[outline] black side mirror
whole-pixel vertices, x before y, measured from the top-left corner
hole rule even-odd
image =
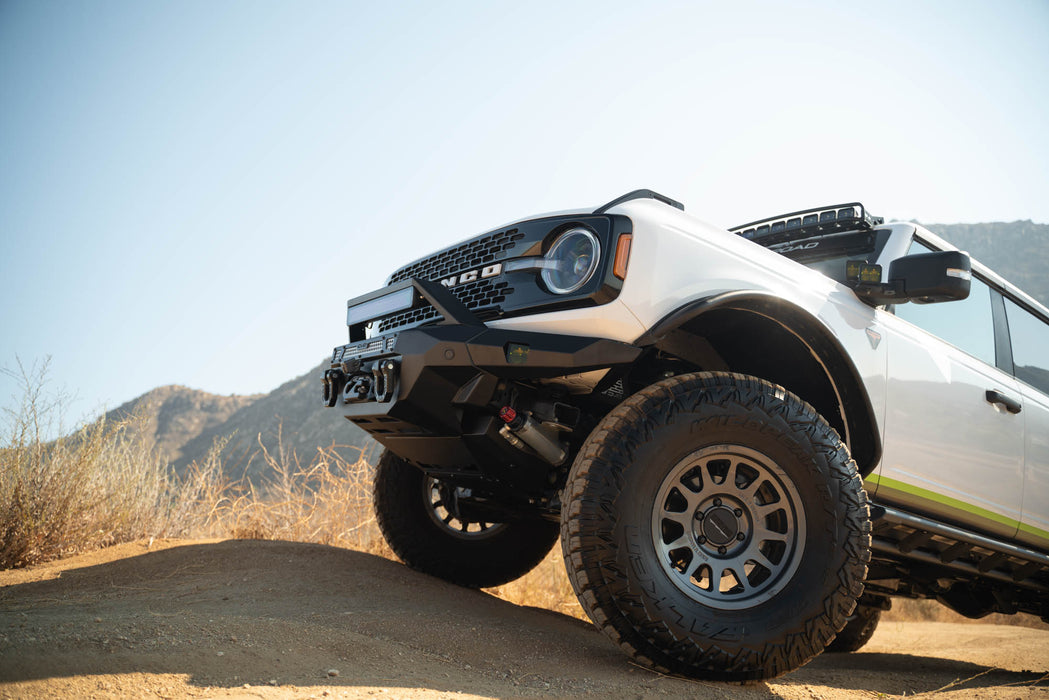
[[[846,262],[846,282],[860,298],[872,305],[904,303],[910,301],[922,304],[965,299],[969,296],[971,281],[971,262],[968,254],[960,251],[944,251],[909,255],[895,260],[891,263],[887,282],[882,283],[882,266],[853,260]]]
[[[933,303],[965,299],[969,296],[971,280],[971,263],[969,254],[959,251],[942,251],[909,255],[893,261],[889,268],[888,283],[900,290],[894,302],[912,301],[916,303]]]

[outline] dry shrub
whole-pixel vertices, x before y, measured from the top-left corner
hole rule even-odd
[[[364,550],[374,549],[378,534],[371,508],[372,467],[363,457],[361,448],[335,444],[319,449],[311,464],[303,466],[294,451],[286,448],[282,436],[282,428],[278,428],[275,450],[271,451],[259,437],[260,455],[268,469],[261,484],[256,485],[247,478],[210,495],[211,529],[222,535],[243,539],[275,539],[318,543]],[[356,456],[352,461],[343,456],[344,451]]]
[[[4,370],[19,383],[23,398],[18,410],[6,410],[5,432],[0,453],[0,568],[18,567],[139,538],[185,533],[207,519],[197,495],[213,488],[218,472],[214,464],[197,469],[191,489],[174,477],[144,436],[144,415],[134,415],[119,421],[100,420],[79,428],[69,436],[48,440],[65,397],[45,395],[47,361],[27,369],[19,363],[19,373]]]

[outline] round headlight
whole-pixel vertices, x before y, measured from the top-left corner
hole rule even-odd
[[[597,239],[593,233],[583,228],[575,228],[567,231],[560,236],[546,254],[541,275],[543,282],[550,291],[557,294],[566,294],[576,291],[590,280],[598,266],[600,255],[600,247]]]

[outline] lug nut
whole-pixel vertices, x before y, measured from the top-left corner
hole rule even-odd
[[[740,509],[738,508],[733,511],[735,516],[738,517],[742,517],[743,513],[744,512]]]
[[[741,533],[737,533],[736,538],[738,541],[742,541],[746,538],[745,537],[744,533],[740,532]]]
[[[705,515],[701,512],[696,511],[694,518],[697,520],[703,520]]]
[[[697,537],[697,541],[700,545],[705,544],[707,540],[705,536],[701,536]]]
[[[723,504],[720,498],[715,498],[713,502],[713,503],[715,507],[719,507]]]
[[[725,554],[727,550],[724,546],[719,546],[718,549],[718,553],[721,554]]]

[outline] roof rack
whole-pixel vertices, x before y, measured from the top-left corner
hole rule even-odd
[[[758,241],[766,246],[779,241],[854,230],[868,230],[885,222],[884,218],[871,216],[860,202],[855,202],[808,209],[756,221],[729,229],[729,231],[750,240]]]

